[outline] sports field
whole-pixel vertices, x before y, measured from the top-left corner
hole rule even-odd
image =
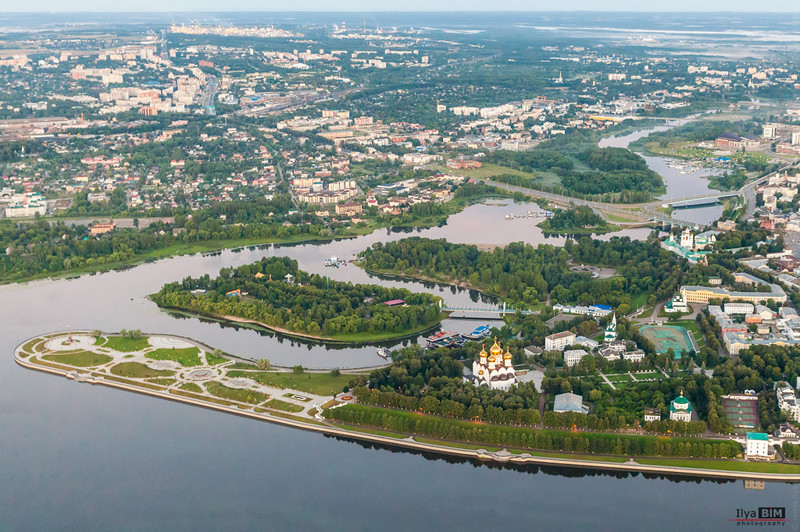
[[[735,427],[735,432],[742,433],[753,430],[759,427],[758,408],[758,400],[739,399],[734,397],[722,397],[722,406],[730,423]]]
[[[657,325],[649,325],[641,328],[641,333],[655,345],[657,352],[661,353],[665,353],[671,348],[674,350],[676,358],[680,358],[681,353],[697,349],[692,338],[690,338],[688,330],[681,326],[677,326],[665,325],[661,326]]]

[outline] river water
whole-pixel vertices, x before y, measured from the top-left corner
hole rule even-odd
[[[301,268],[356,282],[379,282],[354,266],[324,267],[325,257],[347,259],[374,242],[394,240],[413,234],[457,242],[500,244],[519,240],[560,245],[563,237],[546,238],[531,219],[505,220],[505,214],[538,211],[536,205],[501,203],[475,205],[450,218],[445,226],[404,233],[382,231],[346,241],[246,249],[168,259],[118,272],[0,287],[0,352],[5,353],[0,362],[0,530],[159,529],[214,530],[239,528],[321,530],[405,530],[455,528],[493,530],[501,527],[617,530],[664,529],[725,530],[739,507],[786,506],[791,526],[800,523],[798,487],[769,483],[764,490],[744,490],[741,482],[682,481],[638,475],[613,475],[566,469],[503,469],[471,462],[455,462],[420,454],[379,449],[167,401],[73,381],[23,368],[13,363],[13,348],[26,339],[46,331],[83,328],[115,331],[124,328],[184,335],[240,356],[271,359],[275,364],[315,367],[360,367],[381,363],[374,347],[331,349],[191,319],[179,319],[162,312],[145,297],[165,283],[188,276],[215,275],[221,267],[242,265],[270,255],[287,255],[297,259]],[[436,292],[453,305],[485,305],[475,293],[414,282],[380,281],[388,284]],[[450,321],[442,326],[466,331],[481,322]],[[645,238],[649,229],[623,231],[632,238]]]
[[[714,169],[702,168],[692,165],[695,169],[683,169],[675,168],[670,164],[679,163],[688,166],[686,162],[680,160],[661,157],[648,156],[640,154],[646,162],[649,168],[662,176],[667,191],[658,199],[674,199],[719,192],[714,189],[709,188],[708,176],[718,174]],[[604,138],[598,144],[600,148],[611,147],[627,148],[633,142],[649,135],[654,132],[665,131],[688,123],[691,119],[672,120],[665,125],[644,129]],[[674,210],[672,214],[673,218],[683,221],[707,225],[711,224],[721,216],[723,209],[722,205],[717,205],[706,207]]]

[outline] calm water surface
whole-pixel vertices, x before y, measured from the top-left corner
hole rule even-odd
[[[0,530],[73,530],[94,529],[149,530],[289,529],[306,530],[427,530],[438,529],[495,530],[505,526],[519,529],[610,530],[716,530],[733,528],[728,521],[739,507],[786,506],[791,527],[800,524],[799,487],[768,483],[763,491],[744,490],[741,482],[688,481],[552,469],[502,469],[470,462],[455,462],[413,453],[379,449],[108,388],[80,383],[19,367],[12,361],[13,348],[32,335],[68,327],[111,330],[130,328],[185,335],[241,356],[270,358],[276,364],[302,364],[309,367],[357,367],[380,363],[373,347],[329,349],[189,319],[178,319],[161,312],[145,298],[165,283],[190,275],[215,274],[221,267],[242,265],[269,255],[288,255],[298,260],[301,268],[345,280],[379,282],[356,267],[325,268],[325,257],[348,258],[373,242],[399,239],[409,234],[382,232],[346,241],[221,252],[210,256],[185,256],[100,275],[0,287],[0,409]],[[476,205],[451,218],[446,226],[411,233],[458,242],[503,243],[519,240],[560,245],[564,238],[545,238],[532,220],[505,220],[505,213],[524,213],[536,206],[504,203],[497,205]],[[450,304],[481,304],[477,294],[413,282],[380,281],[441,294]],[[454,321],[443,326],[465,330],[479,323]],[[647,229],[623,233],[635,238],[645,238]]]
[[[671,167],[670,163],[678,163],[686,165],[685,161],[661,157],[646,156],[641,154],[650,169],[661,175],[667,191],[659,199],[681,198],[719,192],[709,187],[708,177],[718,173],[716,169],[700,168],[696,165],[692,165],[698,170],[683,172],[679,169]],[[616,147],[627,148],[630,143],[645,137],[654,132],[664,131],[686,124],[688,120],[672,120],[666,125],[636,131],[605,138],[597,144],[601,147]],[[703,224],[711,224],[721,216],[723,209],[722,204],[699,208],[674,210],[672,215],[675,219]]]

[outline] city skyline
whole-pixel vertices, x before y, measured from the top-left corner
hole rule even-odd
[[[533,5],[522,0],[507,0],[489,5],[477,0],[466,0],[458,2],[451,0],[428,1],[418,0],[409,0],[400,7],[395,4],[389,9],[376,7],[374,3],[364,0],[341,0],[333,4],[319,0],[305,0],[295,3],[292,9],[283,9],[284,4],[274,2],[264,3],[253,0],[236,0],[225,4],[224,8],[212,0],[172,0],[165,2],[154,0],[143,0],[136,3],[136,7],[124,3],[111,5],[101,0],[80,0],[70,3],[66,9],[64,3],[56,0],[38,0],[33,2],[10,6],[0,12],[28,13],[105,12],[237,12],[243,11],[284,13],[299,12],[374,12],[378,13],[405,12],[525,12],[533,13],[586,11],[595,12],[678,13],[682,12],[705,13],[768,13],[783,12],[800,13],[800,4],[791,0],[777,0],[768,6],[737,0],[732,1],[712,0],[700,3],[684,0],[678,0],[654,10],[647,4],[630,0],[614,0],[600,4],[589,0],[570,0],[559,4],[557,9],[546,7],[540,1]]]

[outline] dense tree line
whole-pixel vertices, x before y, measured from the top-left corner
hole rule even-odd
[[[484,425],[459,420],[361,405],[346,405],[338,408],[325,410],[324,415],[330,419],[360,425],[367,425],[395,431],[464,442],[545,450],[551,450],[590,454],[603,454],[633,456],[684,456],[718,458],[733,458],[741,453],[741,445],[728,439],[724,441],[610,434],[583,432],[567,432],[495,425]]]
[[[111,267],[140,260],[158,250],[181,244],[224,241],[257,240],[287,240],[297,237],[328,237],[333,234],[330,228],[320,224],[301,223],[286,225],[279,221],[268,218],[261,223],[240,224],[227,222],[209,212],[200,210],[192,218],[176,216],[175,221],[180,231],[173,233],[174,226],[170,224],[156,223],[141,229],[117,229],[104,235],[90,235],[88,227],[82,225],[70,226],[61,221],[52,223],[42,220],[29,223],[14,223],[10,221],[0,221],[0,282],[17,281],[40,275],[50,275],[75,270]]]
[[[272,257],[233,269],[224,267],[217,278],[211,279],[208,275],[198,278],[185,278],[181,283],[169,283],[151,297],[159,306],[182,309],[201,314],[217,316],[235,316],[296,332],[332,337],[362,333],[398,333],[435,323],[441,318],[436,296],[424,293],[413,293],[405,289],[390,288],[333,281],[315,274],[309,274],[297,268],[297,262],[288,258]],[[384,302],[403,298],[405,305],[388,306]],[[285,279],[287,275],[295,276],[294,283]]]

